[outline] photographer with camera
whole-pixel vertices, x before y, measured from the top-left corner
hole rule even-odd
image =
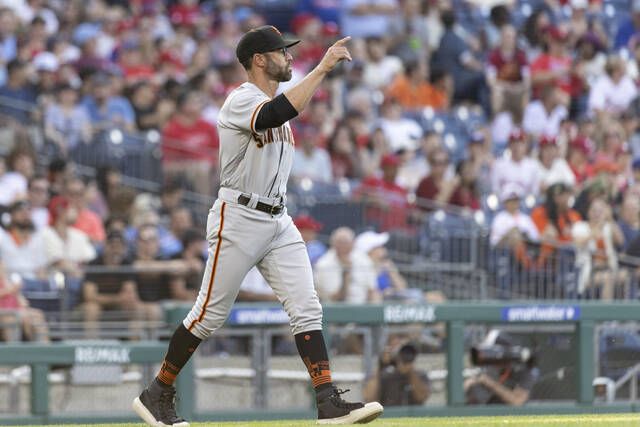
[[[378,370],[367,380],[363,389],[363,396],[366,400],[375,399],[385,406],[396,406],[421,405],[427,400],[430,394],[430,386],[428,377],[424,372],[416,369],[415,360],[419,350],[412,343],[405,343],[401,346],[392,347],[388,346],[380,356]]]
[[[492,330],[483,343],[471,348],[471,358],[473,365],[483,368],[480,374],[465,381],[464,387],[467,404],[505,404],[513,406],[521,406],[528,401],[530,392],[538,378],[538,370],[535,366],[535,361],[529,348],[516,345],[510,337],[498,330]]]

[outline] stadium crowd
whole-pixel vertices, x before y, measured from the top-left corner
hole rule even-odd
[[[640,103],[637,86],[640,76],[640,0],[528,0],[499,2],[394,0],[210,0],[0,0],[0,201],[4,230],[0,230],[0,260],[4,273],[0,285],[0,309],[36,311],[20,295],[46,284],[51,291],[63,287],[74,291],[62,308],[80,310],[89,330],[108,309],[126,310],[136,319],[160,319],[159,300],[194,300],[207,247],[199,218],[183,203],[186,190],[211,198],[217,192],[217,114],[225,96],[246,78],[234,55],[238,38],[250,28],[269,23],[304,40],[293,49],[293,82],[306,75],[336,38],[351,35],[352,62],[342,64],[315,95],[308,109],[293,121],[297,149],[291,180],[292,195],[315,188],[334,188],[364,206],[365,223],[376,231],[333,228],[329,240],[317,237],[323,225],[305,214],[296,218],[314,264],[319,295],[325,300],[364,303],[385,299],[422,300],[422,290],[411,289],[384,248],[391,234],[417,239],[428,217],[441,210],[472,217],[488,229],[490,247],[507,249],[522,270],[537,270],[548,265],[560,248],[571,247],[590,271],[579,290],[591,287],[600,299],[619,297],[621,253],[640,257]],[[162,160],[155,164],[164,184],[156,194],[140,191],[105,146],[127,151],[139,142],[159,142]],[[254,271],[240,296],[248,300],[273,300]],[[34,335],[43,331],[30,323],[24,327]],[[40,314],[21,317],[39,324]]]

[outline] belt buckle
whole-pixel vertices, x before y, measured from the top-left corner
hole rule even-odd
[[[271,205],[269,214],[273,215],[277,214],[276,211],[277,210],[281,208],[281,205]]]

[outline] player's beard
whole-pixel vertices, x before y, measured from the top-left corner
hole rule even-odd
[[[292,76],[292,72],[289,62],[283,66],[278,65],[277,63],[267,56],[267,62],[265,71],[269,78],[278,82],[285,82],[291,80]]]

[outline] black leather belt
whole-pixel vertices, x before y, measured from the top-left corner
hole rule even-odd
[[[272,215],[277,215],[281,213],[284,209],[284,205],[282,204],[273,206],[262,202],[258,202],[255,209]],[[244,195],[240,195],[237,200],[240,205],[248,206],[250,201],[250,197]]]

